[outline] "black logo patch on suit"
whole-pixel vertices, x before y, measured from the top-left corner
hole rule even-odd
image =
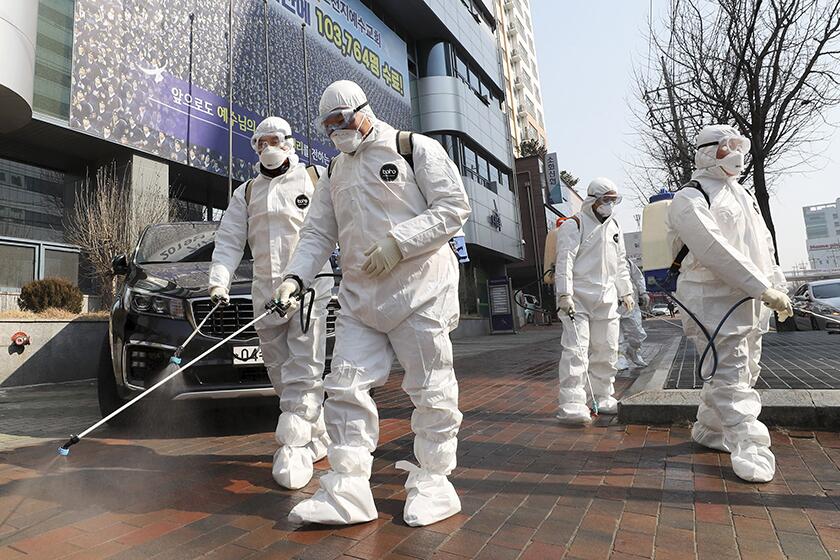
[[[399,173],[398,169],[396,165],[392,163],[387,163],[382,166],[379,173],[382,180],[387,182],[391,182],[397,179]]]
[[[297,196],[295,200],[295,204],[299,209],[303,209],[307,208],[310,202],[309,198],[304,194],[300,194],[302,195]]]
[[[619,235],[618,234],[614,234],[613,238],[614,242],[618,243],[619,239]]]

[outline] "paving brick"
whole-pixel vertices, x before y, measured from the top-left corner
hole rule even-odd
[[[64,464],[73,468],[45,473],[42,456],[54,453],[55,443],[29,438],[30,447],[4,450],[0,464],[0,558],[52,558],[67,555],[77,560],[110,556],[111,560],[204,558],[418,560],[607,558],[732,558],[753,559],[839,557],[840,537],[840,436],[827,432],[772,432],[778,475],[771,484],[747,484],[733,476],[729,456],[693,445],[686,427],[621,426],[605,416],[588,428],[562,427],[555,422],[557,331],[548,338],[515,349],[473,352],[468,360],[456,358],[464,417],[459,445],[459,464],[450,477],[462,498],[463,512],[424,528],[409,528],[402,522],[404,474],[393,469],[395,461],[412,457],[411,403],[400,387],[401,375],[394,375],[375,397],[381,407],[380,448],[375,452],[373,487],[381,517],[371,523],[345,527],[297,527],[287,522],[289,509],[318,489],[317,477],[299,492],[279,491],[269,473],[276,408],[260,423],[246,409],[214,410],[212,427],[203,427],[201,417],[177,420],[165,437],[135,427],[138,437],[106,428]],[[95,412],[95,388],[89,386],[82,397]],[[39,396],[15,399],[35,411]],[[0,418],[0,447],[5,440],[6,416]],[[56,396],[69,414],[75,412],[73,403]],[[66,491],[55,493],[48,484],[60,480]],[[493,338],[489,344],[509,344],[507,339]],[[143,466],[127,478],[125,469]],[[318,477],[328,464],[316,465]],[[618,380],[619,391],[631,380]],[[11,401],[0,394],[0,407]]]

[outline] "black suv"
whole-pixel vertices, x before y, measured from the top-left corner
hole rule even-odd
[[[114,274],[126,277],[111,309],[108,337],[103,345],[98,384],[99,403],[102,414],[106,415],[160,379],[173,353],[213,308],[207,290],[209,269],[218,222],[182,222],[154,225],[146,228],[132,254],[114,257]],[[275,395],[262,360],[255,328],[251,327],[204,358],[157,391],[160,397],[177,400],[263,397]],[[182,354],[184,365],[245,325],[264,310],[264,302],[251,302],[252,259],[246,247],[246,254],[232,281],[229,306],[216,310]],[[334,296],[329,306],[327,333],[327,356],[328,364],[334,343],[334,325],[337,302]]]

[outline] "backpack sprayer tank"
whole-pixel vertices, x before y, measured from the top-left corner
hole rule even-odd
[[[673,249],[668,239],[665,221],[669,207],[674,197],[674,193],[663,190],[649,198],[650,203],[643,209],[642,220],[641,245],[642,251],[642,263],[647,291],[652,292],[660,292],[664,291],[673,292],[676,288],[676,277],[669,277],[669,270],[674,260]]]

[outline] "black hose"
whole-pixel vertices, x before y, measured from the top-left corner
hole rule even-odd
[[[661,290],[663,294],[686,312],[693,321],[697,324],[707,341],[706,346],[702,353],[695,370],[696,376],[705,383],[711,381],[717,372],[719,361],[717,350],[714,341],[720,330],[725,322],[740,305],[753,299],[752,297],[746,297],[739,301],[728,310],[717,326],[713,334],[709,332],[696,315],[677,299],[676,296],[661,285],[655,278],[651,281]],[[710,350],[712,351],[713,366],[711,372],[708,376],[704,377],[702,373],[702,367]],[[674,276],[669,276],[665,281],[666,284],[670,284]]]
[[[538,280],[533,281],[518,289],[514,291],[514,295],[513,299],[516,304],[526,310],[531,309],[519,302],[517,295],[521,293],[526,289],[531,286],[535,284],[543,283],[546,276],[554,271],[550,269],[545,271],[542,277]],[[545,314],[549,314],[549,311],[542,308],[537,308],[532,311],[539,311]]]
[[[300,322],[302,331],[305,335],[308,331],[311,323],[311,314],[313,309],[316,296],[314,289],[310,287],[302,292],[300,296],[301,307],[300,314]],[[315,279],[329,277],[342,279],[342,274],[334,273],[319,273],[313,278]],[[308,307],[306,303],[307,296],[309,296]]]

